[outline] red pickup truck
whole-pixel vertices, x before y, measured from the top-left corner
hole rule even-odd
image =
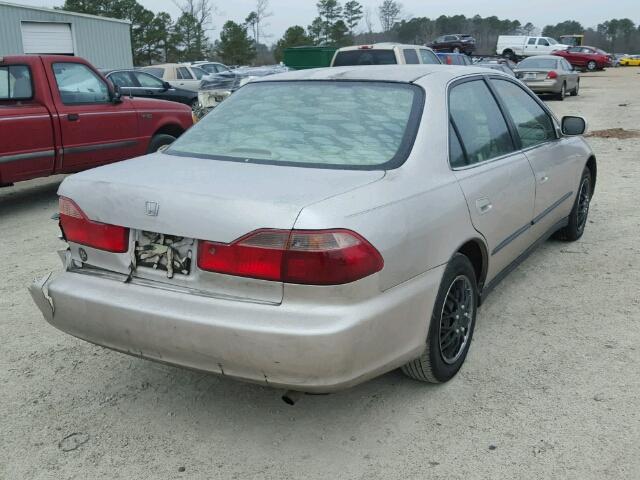
[[[119,91],[90,64],[82,58],[56,55],[37,56],[0,56],[0,186],[10,185],[14,182],[61,173],[74,172],[152,152],[171,142],[194,123],[190,107],[178,103],[150,99],[121,97]]]

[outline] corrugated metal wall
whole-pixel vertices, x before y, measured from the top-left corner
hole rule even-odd
[[[70,23],[74,42],[75,55],[85,58],[98,68],[128,68],[133,66],[130,33],[130,25],[126,23],[103,20],[89,17],[65,14],[53,11],[36,10],[0,3],[0,55],[23,54],[21,27],[21,21],[37,21]]]

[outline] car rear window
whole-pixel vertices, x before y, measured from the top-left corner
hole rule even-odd
[[[377,170],[397,167],[406,159],[414,141],[424,98],[424,90],[414,85],[402,83],[362,81],[278,81],[250,83],[240,89],[179,138],[165,153],[220,160],[327,168]]]
[[[558,61],[554,59],[544,59],[532,57],[521,61],[516,68],[520,69],[525,68],[554,69],[558,68]]]
[[[371,49],[364,49],[360,50],[350,50],[338,52],[335,59],[333,66],[377,65],[397,64],[396,56],[393,50]]]

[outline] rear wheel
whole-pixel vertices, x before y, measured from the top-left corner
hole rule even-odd
[[[568,225],[557,232],[556,237],[562,240],[571,241],[578,240],[583,235],[586,225],[589,211],[592,192],[592,184],[591,173],[589,169],[585,168],[582,174],[579,188],[573,208],[569,216]]]
[[[596,62],[592,60],[587,63],[586,67],[588,71],[595,71],[597,68],[597,64]]]
[[[465,255],[457,253],[452,258],[445,270],[432,314],[424,353],[418,358],[404,365],[401,370],[408,376],[414,379],[431,383],[439,383],[448,381],[458,372],[465,360],[471,341],[475,324],[478,294],[475,272],[471,263]]]
[[[155,134],[152,138],[147,149],[147,153],[153,153],[158,151],[162,147],[171,144],[176,138],[170,135],[166,134]]]
[[[560,92],[556,95],[556,99],[560,101],[562,101],[565,99],[566,95],[566,83],[567,82],[563,83]]]
[[[514,52],[510,50],[507,50],[503,52],[503,57],[504,57],[514,62],[517,62],[517,57]]]
[[[579,92],[579,87],[580,85],[579,80],[576,84],[575,88],[571,91],[570,95],[573,96],[578,96]]]

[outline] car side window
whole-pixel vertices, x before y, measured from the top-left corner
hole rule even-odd
[[[573,71],[573,68],[571,64],[565,60],[561,60],[563,61],[561,62],[563,65],[565,70],[568,71]]]
[[[419,49],[421,60],[423,64],[439,64],[441,63],[438,58],[436,54],[435,54],[429,50],[423,49]]]
[[[450,118],[460,135],[460,139],[467,154],[466,160],[468,165],[486,161],[509,153],[515,150],[511,136],[505,120],[491,91],[481,78],[456,85],[449,92],[449,106]]]
[[[535,45],[536,41],[536,39],[537,38],[533,37],[528,40],[528,45]]]
[[[32,98],[33,94],[31,76],[29,67],[18,65],[8,66],[0,67],[0,100],[24,100]]]
[[[445,39],[446,42],[452,42],[457,40],[457,37],[455,36],[446,36]]]
[[[149,88],[163,88],[164,86],[163,81],[149,74],[141,72],[135,72],[134,74],[136,78],[142,87]]]
[[[137,87],[133,80],[130,76],[129,72],[114,72],[108,76],[108,79],[112,81],[113,84],[123,88],[132,88]]]
[[[579,47],[572,47],[567,50],[571,53],[579,53],[581,52],[581,48]]]
[[[449,125],[449,160],[451,167],[455,168],[464,167],[467,163],[466,157],[459,139],[457,134],[453,127],[453,126],[450,120]]]
[[[203,76],[207,75],[206,74],[206,72],[202,69],[198,67],[193,67],[192,66],[191,71],[196,78],[196,79],[201,80]]]
[[[417,53],[415,49],[404,49],[403,51],[405,59],[405,63],[408,64],[419,64],[420,62]]]
[[[545,39],[544,38],[540,38],[538,41],[538,45],[547,46],[549,46],[549,42]]]
[[[512,82],[493,78],[491,82],[504,104],[514,123],[522,144],[522,148],[528,148],[557,139],[556,131],[552,120],[550,116],[524,89]]]
[[[192,75],[186,67],[178,67],[177,70],[177,78],[180,79],[193,79]]]
[[[52,67],[62,102],[66,105],[76,104],[99,103],[106,103],[110,102],[109,90],[105,81],[101,78],[86,65],[78,63],[54,63]]]

